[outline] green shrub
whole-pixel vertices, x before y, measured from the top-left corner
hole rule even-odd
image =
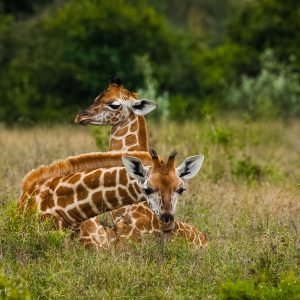
[[[292,70],[290,66],[282,64],[276,61],[272,50],[269,49],[263,53],[260,57],[262,68],[260,74],[256,77],[243,76],[239,87],[232,87],[227,96],[227,101],[233,108],[241,110],[248,113],[253,117],[273,117],[278,116],[283,118],[300,116],[300,79],[297,73]]]
[[[232,159],[231,157],[231,172],[234,177],[238,179],[243,179],[249,181],[256,180],[260,180],[266,173],[266,171],[264,167],[255,162],[254,162],[252,157],[247,155],[240,159]]]
[[[229,300],[240,299],[245,299],[249,300],[254,299],[294,299],[300,299],[300,280],[293,273],[289,273],[291,274],[284,275],[277,286],[272,286],[267,281],[263,280],[264,276],[260,278],[246,280],[242,281],[231,282],[224,284],[221,288],[220,298]]]
[[[10,300],[8,299],[20,300],[24,300],[31,299],[31,295],[30,294],[26,288],[24,283],[20,278],[16,279],[9,278],[3,273],[5,272],[0,272],[0,299],[5,299]]]
[[[0,30],[0,40],[8,41],[7,36],[11,36],[11,46],[14,50],[5,60],[5,68],[0,68],[1,81],[0,86],[0,98],[6,103],[0,107],[0,116],[5,122],[12,123],[22,120],[45,121],[51,120],[70,121],[76,110],[76,106],[86,106],[102,90],[106,88],[109,76],[114,73],[121,77],[129,89],[135,89],[144,85],[144,77],[140,70],[134,68],[136,57],[147,53],[153,70],[153,76],[161,85],[168,80],[167,75],[169,66],[166,61],[172,62],[174,49],[181,47],[178,43],[176,31],[167,23],[166,19],[145,3],[139,2],[133,5],[124,0],[114,0],[109,2],[89,0],[85,1],[72,0],[65,2],[62,6],[50,8],[36,18],[25,20],[6,26],[6,30]],[[8,45],[4,50],[5,54],[10,53]]]
[[[260,69],[260,66],[257,59],[259,54],[270,48],[274,50],[276,60],[286,64],[289,63],[289,58],[293,55],[296,57],[291,66],[299,72],[300,68],[300,50],[298,45],[300,41],[299,32],[300,28],[298,20],[300,16],[299,1],[295,0],[284,2],[280,0],[261,0],[259,1],[239,1],[237,5],[231,6],[232,10],[228,22],[227,27],[228,39],[233,42],[238,44],[241,49],[244,49],[243,57],[246,56],[249,62],[244,68],[243,73],[250,75],[257,75]],[[237,57],[237,61],[245,58]],[[255,53],[250,58],[249,53]]]
[[[146,98],[153,101],[158,105],[158,109],[155,110],[150,116],[150,117],[158,119],[166,119],[169,115],[169,97],[167,92],[165,91],[160,94],[158,90],[159,85],[157,79],[153,75],[153,69],[149,59],[149,55],[145,55],[141,56],[136,56],[136,69],[143,74],[145,86],[146,87],[138,90],[139,96],[142,98]]]
[[[47,252],[53,250],[58,250],[62,248],[65,240],[68,235],[68,231],[54,230],[54,224],[52,219],[48,219],[42,222],[40,216],[34,213],[22,214],[15,203],[12,203],[3,209],[3,219],[0,223],[0,235],[5,236],[5,240],[0,238],[0,248],[7,253],[9,253],[13,256],[18,253],[25,260],[33,260],[38,257],[46,255]]]
[[[108,125],[107,127],[101,126],[91,126],[90,129],[90,131],[95,141],[98,151],[106,152],[109,147],[110,131],[111,129]]]

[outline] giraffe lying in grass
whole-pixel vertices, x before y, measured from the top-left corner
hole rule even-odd
[[[148,151],[148,138],[146,124],[145,120],[143,116],[157,107],[154,103],[146,99],[138,100],[137,95],[123,88],[120,80],[110,81],[108,89],[99,95],[91,106],[77,115],[75,122],[84,125],[92,124],[97,125],[112,125],[109,146],[110,151],[115,150],[119,151],[126,150],[130,151],[141,150]],[[98,241],[106,241],[107,245],[119,239],[116,237],[129,238],[136,240],[140,240],[144,235],[151,234],[161,235],[163,232],[160,225],[161,221],[157,217],[151,210],[146,202],[142,202],[137,204],[131,205],[112,211],[112,215],[115,226],[114,229],[108,228],[104,228],[100,223],[98,217],[93,218],[85,221],[81,229],[81,239],[86,245],[93,246],[98,249],[105,246]],[[172,234],[178,235],[185,238],[191,244],[199,246],[203,246],[206,242],[205,236],[193,226],[176,220]],[[105,239],[104,236],[110,237],[111,242],[108,242],[109,238]]]
[[[119,152],[93,153],[70,157],[65,160],[55,162],[49,166],[42,166],[32,171],[24,178],[21,196],[18,201],[20,208],[25,210],[32,209],[37,211],[43,218],[54,217],[58,227],[67,227],[77,233],[84,221],[105,212],[130,204],[143,201],[147,201],[150,207],[164,224],[164,229],[168,230],[173,226],[174,216],[178,195],[185,190],[184,181],[195,176],[200,169],[203,161],[203,156],[199,155],[187,158],[175,171],[174,162],[175,155],[169,157],[168,161],[165,165],[158,157],[155,151],[145,152],[135,152]]]
[[[92,247],[97,249],[108,248],[112,246],[118,246],[128,239],[135,241],[139,241],[146,235],[153,234],[170,238],[173,236],[182,237],[187,240],[190,244],[197,246],[205,246],[207,242],[205,235],[198,231],[196,227],[182,222],[175,221],[174,218],[178,195],[182,194],[185,189],[184,180],[190,179],[196,175],[201,167],[203,160],[203,156],[195,156],[188,158],[177,168],[175,168],[175,160],[176,152],[171,153],[166,163],[158,157],[154,150],[150,150],[153,165],[149,168],[144,166],[142,162],[138,158],[132,157],[123,157],[123,161],[128,174],[139,182],[147,198],[149,206],[137,204],[129,205],[115,211],[114,216],[116,220],[114,228],[106,228],[95,219],[91,219],[84,222],[80,229],[80,240],[87,246]]]

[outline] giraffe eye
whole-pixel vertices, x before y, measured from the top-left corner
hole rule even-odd
[[[148,187],[146,188],[143,189],[143,190],[146,195],[150,195],[150,194],[154,193],[154,190]]]
[[[186,189],[185,187],[180,187],[177,191],[177,192],[180,196]]]
[[[115,110],[119,108],[120,108],[121,105],[119,104],[117,104],[113,102],[111,103],[109,103],[108,106],[113,109]]]

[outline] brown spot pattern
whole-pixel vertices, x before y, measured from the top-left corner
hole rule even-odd
[[[78,174],[74,174],[66,180],[66,177],[65,180],[63,180],[71,184],[74,184],[80,180],[81,176],[81,175],[77,173]]]
[[[57,177],[53,179],[48,185],[50,189],[54,191],[60,181],[61,177]]]
[[[78,201],[82,200],[87,198],[88,194],[88,192],[86,188],[81,184],[80,183],[77,187],[76,192]]]
[[[126,171],[124,167],[123,170],[122,168],[119,172],[119,183],[122,185],[126,186],[128,183],[128,176]]]
[[[138,196],[137,193],[136,193],[134,188],[133,185],[130,185],[128,188],[128,189],[130,193],[133,197],[134,198],[137,200]]]
[[[139,194],[141,193],[141,190],[137,182],[134,182],[133,186],[134,186],[136,193]]]
[[[120,136],[124,136],[127,132],[128,130],[128,126],[126,126],[122,128],[117,131],[114,135],[120,137]]]
[[[116,197],[116,192],[114,191],[107,191],[106,190],[105,195],[107,202],[108,202],[115,208],[119,207],[118,206],[118,199]]]
[[[73,193],[73,189],[68,187],[62,186],[60,186],[56,191],[56,193],[57,197],[64,196],[68,195]]]
[[[137,132],[138,130],[138,120],[137,120],[133,123],[132,124],[130,128],[130,131],[133,132]]]
[[[104,212],[105,210],[103,209],[104,207],[103,195],[101,191],[97,191],[99,192],[95,192],[92,196],[92,200],[95,205],[100,211]]]
[[[142,217],[140,218],[136,221],[136,227],[140,230],[150,230],[151,224],[149,224],[149,222]]]
[[[85,203],[80,205],[80,209],[85,213],[88,218],[94,217],[95,215],[95,213],[92,208],[90,204],[89,203]]]
[[[44,211],[48,209],[49,208],[55,207],[54,206],[54,201],[52,200],[45,200],[47,201],[42,201],[40,207],[42,212],[43,211]]]
[[[123,146],[122,141],[121,141],[114,139],[110,139],[110,149],[122,149]]]
[[[120,188],[119,189],[119,194],[121,198],[122,203],[124,204],[122,205],[132,204],[134,201],[135,200],[131,198],[126,189]]]
[[[127,135],[125,138],[125,144],[128,145],[134,144],[137,143],[137,140],[135,135],[133,134],[129,134],[131,135]]]
[[[72,222],[71,221],[63,210],[59,209],[60,210],[56,210],[56,212],[60,217],[63,222],[63,226],[66,227],[71,226],[72,224]]]
[[[115,169],[114,171],[105,173],[104,176],[104,186],[107,187],[111,187],[116,186],[116,172],[117,172]]]
[[[72,208],[74,209],[68,210],[68,214],[73,218],[78,221],[81,221],[82,219],[82,217],[79,211],[76,207]]]
[[[98,187],[99,185],[99,181],[101,173],[101,172],[102,171],[98,170],[88,175],[84,178],[84,182],[88,188],[93,189]]]
[[[74,198],[73,194],[70,194],[70,195],[59,197],[57,199],[57,205],[62,207],[66,207],[68,205],[72,203],[74,203]]]

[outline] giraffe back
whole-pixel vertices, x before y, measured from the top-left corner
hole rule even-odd
[[[86,171],[99,168],[105,168],[117,166],[123,166],[122,159],[121,159],[123,155],[129,155],[137,157],[144,161],[146,165],[150,164],[151,160],[150,156],[148,152],[140,151],[133,151],[129,153],[125,152],[111,152],[101,153],[97,152],[78,155],[69,157],[64,160],[58,160],[47,166],[43,165],[31,171],[24,177],[22,185],[22,189],[23,193],[29,190],[33,184],[38,184],[52,177],[66,176],[73,173],[78,172]]]

